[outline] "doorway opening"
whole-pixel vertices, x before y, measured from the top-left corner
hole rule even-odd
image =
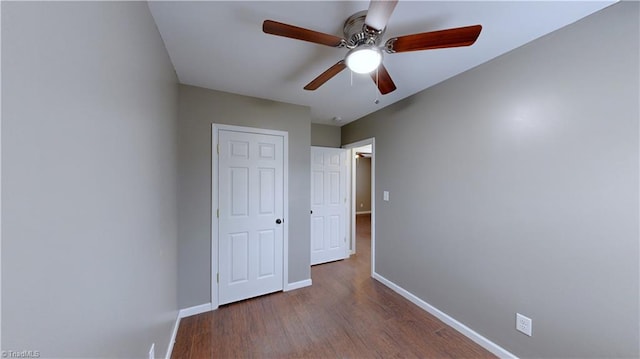
[[[370,252],[371,276],[375,271],[375,139],[371,138],[343,146],[344,148],[350,149],[351,171],[350,212],[348,216],[351,233],[350,250],[352,255],[364,255],[368,257],[369,250]]]

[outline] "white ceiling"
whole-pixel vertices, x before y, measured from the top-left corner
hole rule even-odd
[[[384,62],[397,87],[397,91],[381,96],[369,76],[353,74],[352,85],[350,70],[345,70],[314,91],[307,91],[302,88],[318,75],[344,57],[345,50],[262,33],[262,23],[266,18],[342,37],[342,27],[345,19],[354,13],[368,8],[367,1],[291,1],[287,2],[205,1],[197,2],[175,1],[150,2],[149,6],[181,83],[238,94],[311,107],[312,123],[335,124],[333,117],[341,117],[343,125],[405,98],[608,6],[616,1],[532,1],[473,1],[469,2],[449,1],[404,1],[400,0],[388,24],[384,41],[390,37],[470,25],[481,24],[483,29],[476,43],[469,47],[412,52],[385,55]]]

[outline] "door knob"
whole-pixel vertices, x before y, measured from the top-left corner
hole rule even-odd
[[[282,220],[280,219],[276,219],[276,224],[281,224],[282,222]]]

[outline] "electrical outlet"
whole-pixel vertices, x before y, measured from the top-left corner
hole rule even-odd
[[[151,359],[155,359],[155,343],[152,343],[151,347],[148,354],[148,358]]]
[[[383,191],[383,200],[385,201],[389,201],[389,192],[387,191]]]
[[[532,336],[532,320],[529,318],[525,316],[518,313],[516,313],[516,329],[521,332],[525,334],[525,335]]]
[[[363,203],[360,203],[360,208],[363,208]]]

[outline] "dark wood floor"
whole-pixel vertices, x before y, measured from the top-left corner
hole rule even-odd
[[[311,270],[313,285],[286,293],[281,292],[223,306],[217,310],[182,319],[180,325],[173,351],[172,358],[429,358],[486,358],[494,356],[470,340],[370,277],[370,219],[368,215],[358,215],[357,254],[346,260],[314,266]]]

